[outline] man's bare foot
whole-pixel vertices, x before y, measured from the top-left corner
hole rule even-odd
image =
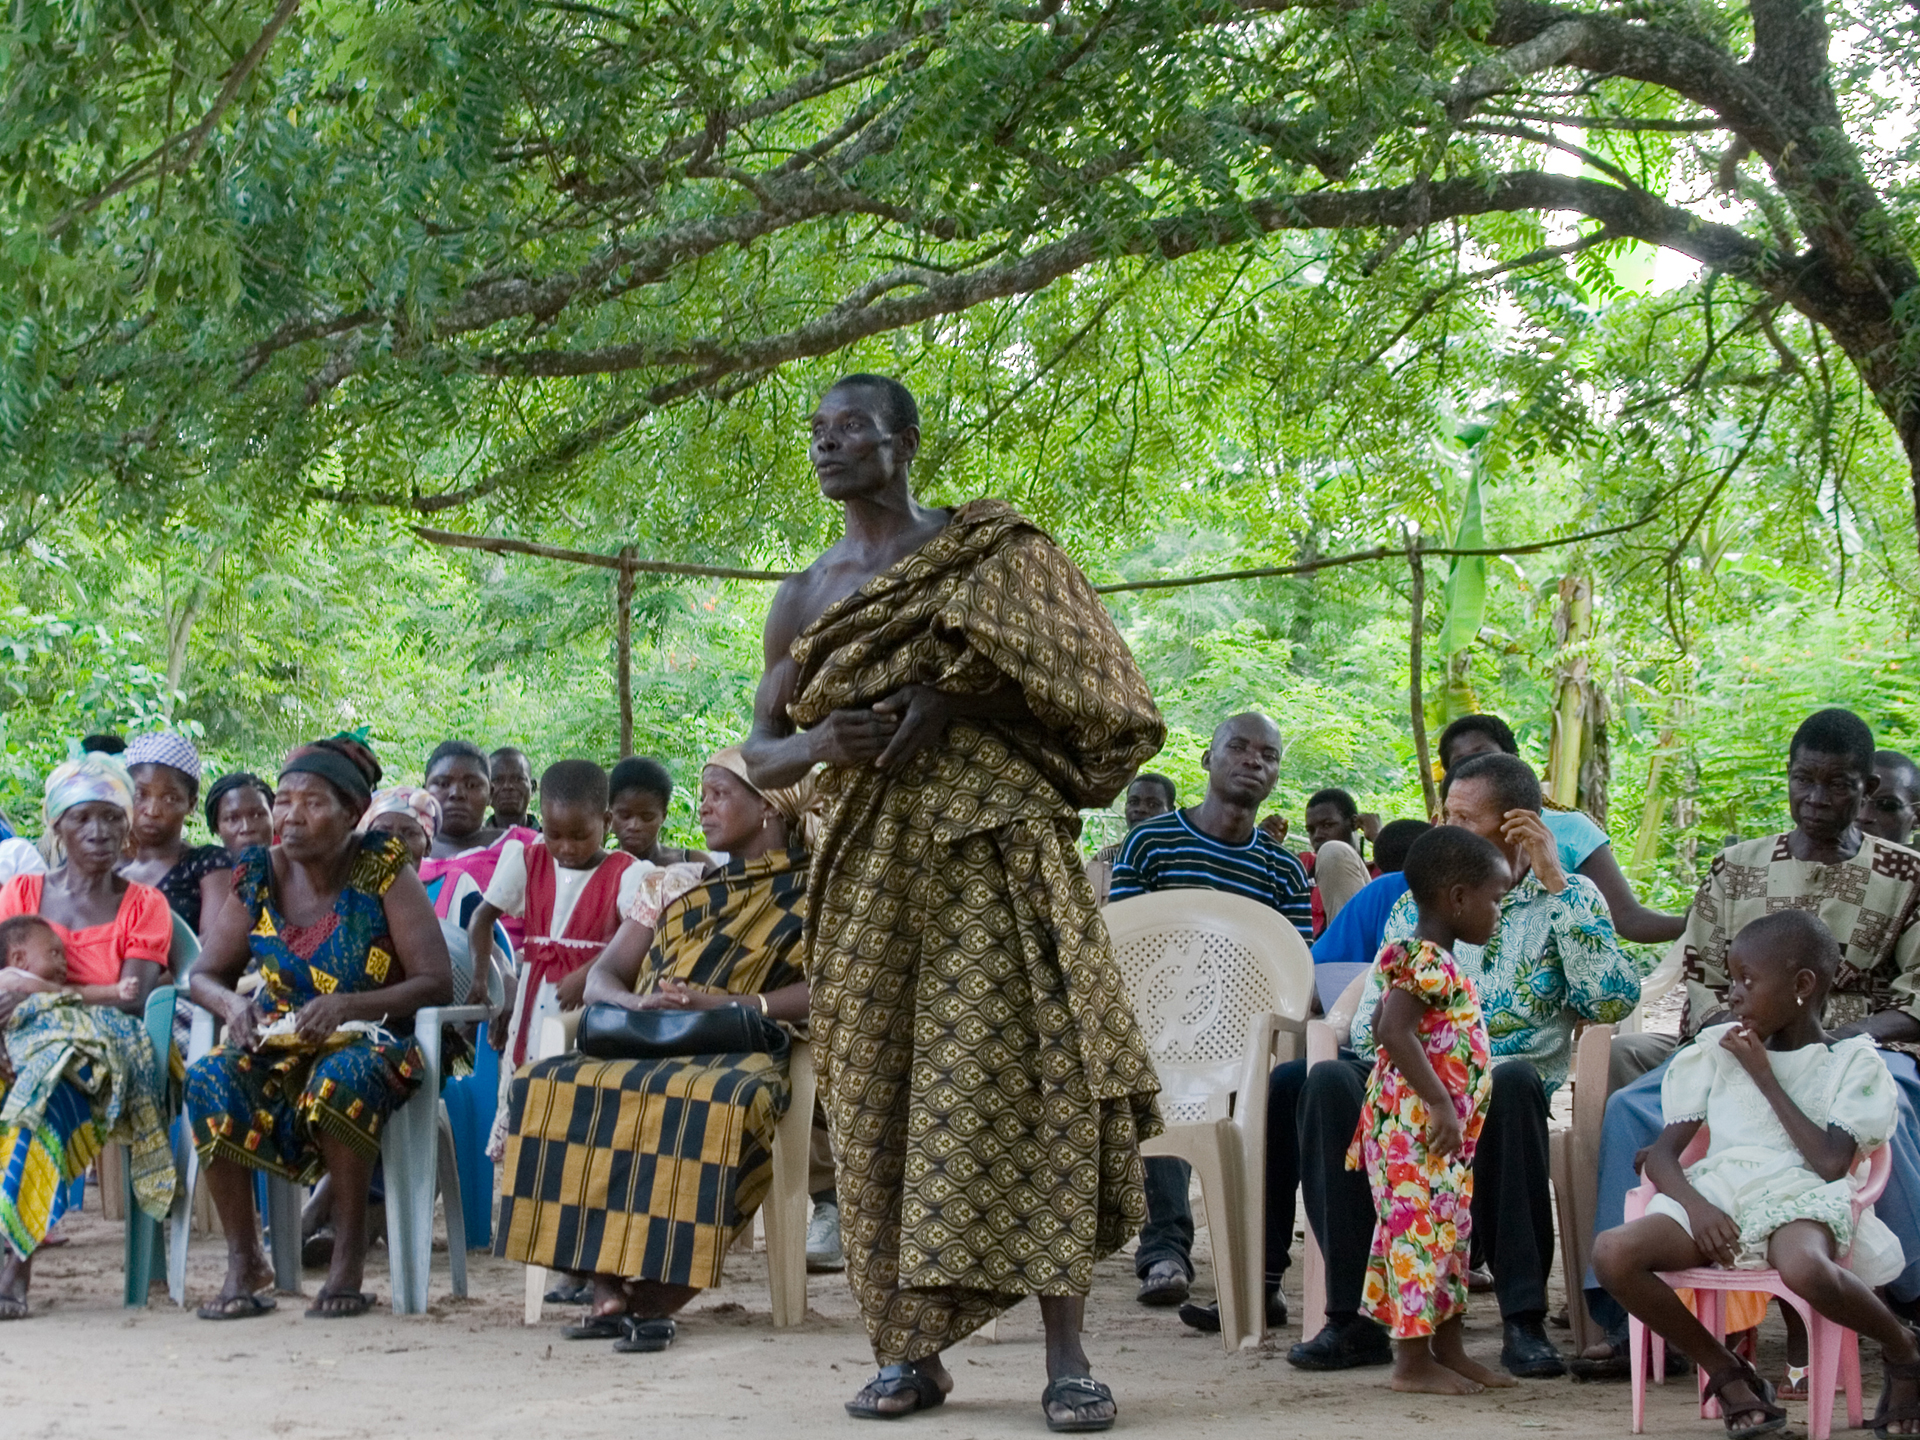
[[[1443,1395],[1467,1395],[1480,1393],[1485,1387],[1468,1376],[1441,1363],[1425,1347],[1397,1354],[1389,1382],[1391,1388],[1398,1392]]]
[[[920,1397],[911,1389],[901,1389],[891,1394],[877,1393],[880,1388],[879,1376],[855,1396],[848,1408],[869,1410],[883,1416],[903,1415],[927,1407]],[[908,1364],[908,1368],[933,1381],[942,1396],[952,1394],[955,1380],[937,1354]]]

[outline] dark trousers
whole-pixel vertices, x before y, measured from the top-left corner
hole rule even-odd
[[[1194,1274],[1191,1256],[1195,1227],[1189,1199],[1191,1168],[1186,1162],[1168,1156],[1144,1158],[1145,1186],[1148,1214],[1136,1251],[1136,1275],[1143,1280],[1151,1267],[1160,1261],[1172,1261],[1180,1265],[1189,1281]]]
[[[1491,1268],[1501,1315],[1508,1319],[1543,1316],[1553,1252],[1545,1087],[1530,1062],[1517,1059],[1497,1063],[1474,1163],[1472,1259]],[[1346,1057],[1315,1067],[1300,1080],[1296,1125],[1298,1164],[1308,1221],[1326,1259],[1328,1313],[1336,1315],[1359,1311],[1375,1216],[1365,1172],[1348,1172],[1344,1161],[1359,1121],[1369,1065]],[[1270,1110],[1268,1173],[1268,1266],[1282,1235],[1290,1242],[1292,1219],[1289,1200],[1284,1232],[1277,1228],[1272,1200],[1283,1178],[1275,1172],[1275,1117]],[[1302,1061],[1275,1070],[1269,1100],[1277,1099],[1283,1075]]]

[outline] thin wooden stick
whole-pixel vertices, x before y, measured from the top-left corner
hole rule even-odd
[[[620,755],[624,757],[633,754],[633,720],[631,638],[633,583],[632,555],[631,546],[623,549],[619,558],[624,562],[617,577],[617,646],[616,671],[620,725]]]
[[[1411,604],[1409,701],[1417,764],[1428,814],[1437,821],[1440,811],[1426,730],[1423,693],[1425,576],[1423,555],[1433,551],[1424,551],[1409,540],[1405,552],[1411,573]]]

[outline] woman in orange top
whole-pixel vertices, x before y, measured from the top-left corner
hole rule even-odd
[[[90,752],[57,768],[47,779],[45,819],[65,858],[49,875],[16,876],[0,888],[0,919],[33,912],[49,922],[65,949],[69,983],[87,1003],[115,1007],[135,1017],[143,1016],[147,995],[165,971],[172,932],[171,911],[159,891],[116,875],[132,822],[133,785],[117,758]],[[5,1237],[4,1263],[0,1265],[0,1321],[25,1317],[32,1255],[63,1210],[66,1185],[99,1151],[104,1131],[85,1093],[65,1080],[37,1124],[0,1126],[0,1231]],[[0,994],[0,1024],[21,1004],[21,994]]]

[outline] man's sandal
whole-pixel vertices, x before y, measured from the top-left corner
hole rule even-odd
[[[1890,1400],[1893,1383],[1897,1380],[1920,1381],[1920,1358],[1910,1362],[1900,1363],[1883,1360],[1884,1380],[1882,1393],[1874,1415],[1869,1423],[1877,1440],[1896,1440],[1895,1433],[1889,1430],[1888,1426],[1913,1421],[1920,1421],[1920,1399],[1893,1406]]]
[[[910,1364],[884,1365],[862,1390],[862,1396],[871,1396],[872,1400],[889,1399],[910,1393],[916,1403],[904,1410],[883,1410],[858,1398],[845,1404],[848,1414],[855,1418],[887,1420],[897,1419],[944,1404],[946,1397],[933,1376],[923,1373]]]
[[[624,1318],[623,1336],[611,1348],[617,1353],[657,1353],[667,1350],[676,1338],[677,1328],[675,1321],[670,1317],[645,1318],[629,1315]]]
[[[1736,1356],[1732,1362],[1709,1379],[1703,1398],[1718,1400],[1728,1440],[1751,1440],[1785,1429],[1788,1413],[1776,1403],[1776,1393],[1771,1383],[1763,1379],[1749,1362]],[[1755,1396],[1754,1400],[1743,1402],[1730,1401],[1722,1393],[1727,1387],[1743,1382]],[[1759,1412],[1767,1417],[1756,1425],[1735,1426],[1735,1416]]]
[[[230,1321],[254,1318],[275,1311],[277,1303],[270,1294],[248,1293],[215,1300],[199,1306],[195,1313],[199,1319],[211,1321]]]
[[[1049,1430],[1058,1433],[1100,1432],[1110,1429],[1115,1422],[1115,1414],[1097,1418],[1083,1418],[1081,1412],[1097,1404],[1114,1405],[1114,1396],[1109,1387],[1089,1376],[1069,1376],[1050,1381],[1042,1397],[1043,1415]],[[1066,1419],[1056,1420],[1049,1407],[1054,1405],[1065,1406],[1070,1412]]]

